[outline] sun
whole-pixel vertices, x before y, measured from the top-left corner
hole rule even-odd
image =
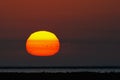
[[[54,33],[47,31],[37,31],[33,33],[28,37],[28,38],[26,42],[26,49],[28,53],[34,56],[53,56],[54,55],[59,51],[60,45],[59,39],[57,37]]]

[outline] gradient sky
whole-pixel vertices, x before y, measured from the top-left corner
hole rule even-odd
[[[1,0],[0,3],[0,57],[0,66],[92,66],[98,66],[96,65],[104,66],[108,65],[113,66],[120,66],[120,12],[120,1],[118,0],[33,0]],[[29,35],[33,32],[39,30],[47,30],[55,33],[59,38],[61,42],[61,47],[60,52],[56,55],[52,57],[36,57],[29,55],[28,54],[25,49],[25,42]]]

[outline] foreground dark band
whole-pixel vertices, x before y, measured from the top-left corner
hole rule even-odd
[[[72,80],[76,79],[81,80],[79,79],[84,80],[117,80],[118,79],[119,80],[120,78],[120,73],[112,73],[114,72],[108,73],[103,73],[89,72],[79,72],[65,73],[8,73],[4,72],[6,73],[0,73],[0,80],[7,79],[19,80],[23,80],[26,79],[24,80],[30,79],[37,80],[35,79],[39,80],[37,79],[42,80],[40,79],[44,80],[48,79],[46,80],[53,80],[53,79],[57,80],[58,79],[63,80],[68,79],[66,80],[71,80],[72,78]]]

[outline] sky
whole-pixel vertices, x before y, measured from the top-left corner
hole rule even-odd
[[[118,0],[33,0],[1,0],[0,3],[0,45],[0,66],[120,66],[120,33],[120,1]],[[29,55],[26,51],[25,46],[26,41],[30,34],[34,32],[41,30],[46,30],[55,33],[60,40],[61,44],[60,51],[55,56],[49,57],[37,57]]]

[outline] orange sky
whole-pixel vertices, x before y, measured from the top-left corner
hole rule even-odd
[[[2,39],[12,39],[25,39],[30,33],[35,31],[38,30],[49,30],[56,33],[61,38],[80,38],[79,36],[87,38],[93,36],[97,36],[93,34],[97,34],[100,35],[102,31],[104,34],[104,30],[110,32],[108,31],[114,30],[112,29],[118,30],[120,25],[119,23],[120,17],[120,11],[119,9],[120,5],[120,1],[116,0],[112,1],[114,0],[43,0],[45,1],[37,0],[4,0],[0,1],[0,35]]]
[[[110,65],[120,65],[120,32],[120,0],[0,0],[0,52],[1,50],[0,57],[0,65],[23,65],[45,65],[49,66],[56,65]],[[56,35],[60,40],[61,44],[60,51],[55,57],[45,58],[38,58],[28,55],[25,49],[25,42],[26,40],[32,32],[38,31],[39,30],[45,30],[50,31],[56,34]]]

